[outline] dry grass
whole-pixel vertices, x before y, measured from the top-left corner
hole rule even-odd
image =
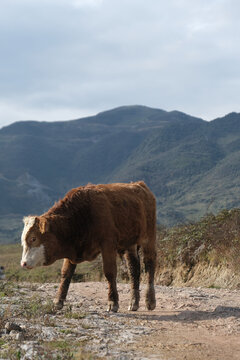
[[[47,268],[41,267],[43,268],[34,269],[31,271],[26,271],[25,269],[21,269],[20,264],[21,257],[22,251],[22,247],[19,245],[13,244],[15,245],[0,245],[0,265],[4,266],[6,274],[8,280],[21,281],[46,282],[44,281],[57,281],[60,277],[61,261],[57,261],[56,263],[51,266]]]
[[[194,224],[179,226],[168,230],[162,229],[158,235],[158,255],[160,267],[168,265],[175,267],[181,264],[191,267],[200,262],[210,263],[215,266],[222,265],[230,267],[234,270],[240,270],[239,258],[240,248],[240,209],[234,209],[232,210],[225,210],[216,215],[209,215],[205,217],[200,221]]]
[[[21,268],[20,263],[22,252],[22,246],[14,244],[12,245],[0,245],[0,265],[5,267],[5,272],[8,280],[23,282],[23,281],[30,282],[37,282],[41,283],[48,282],[59,282],[61,273],[62,260],[57,261],[50,266],[46,267],[41,267],[34,269],[30,271]],[[98,257],[95,261],[90,263],[86,262],[78,265],[76,272],[73,277],[73,281],[98,281],[102,279],[103,275],[101,260],[101,257]]]

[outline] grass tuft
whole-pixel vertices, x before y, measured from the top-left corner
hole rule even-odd
[[[65,318],[70,319],[78,319],[76,320],[82,319],[86,317],[86,313],[82,313],[74,312],[72,310],[72,306],[70,305],[69,304],[66,308],[66,309],[64,314]]]

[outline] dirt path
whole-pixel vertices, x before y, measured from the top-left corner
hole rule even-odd
[[[133,358],[146,359],[154,358],[159,359],[209,359],[213,360],[226,359],[240,359],[240,291],[231,291],[219,289],[183,288],[175,288],[156,286],[157,308],[152,312],[146,311],[144,304],[144,285],[141,294],[141,307],[136,313],[127,311],[129,298],[129,286],[125,284],[119,284],[120,308],[118,314],[105,314],[106,307],[107,287],[105,283],[77,283],[71,285],[68,301],[77,306],[80,302],[86,311],[92,311],[97,313],[92,315],[96,322],[95,327],[98,336],[98,321],[102,316],[106,322],[100,329],[103,333],[99,349],[97,345],[92,346],[99,355],[103,352],[107,353],[106,344],[110,355],[116,351],[120,355],[125,355],[127,359]]]
[[[133,359],[188,360],[231,360],[240,360],[240,291],[234,291],[218,289],[188,288],[177,288],[156,286],[157,308],[152,312],[146,311],[144,305],[144,284],[142,288],[141,305],[137,312],[131,312],[127,310],[129,298],[129,286],[125,284],[118,284],[120,303],[120,308],[118,314],[110,314],[106,312],[107,287],[105,283],[75,283],[70,286],[68,299],[65,308],[71,304],[71,311],[88,314],[81,320],[72,319],[67,321],[59,315],[53,315],[59,326],[73,326],[74,330],[68,331],[69,342],[73,337],[83,340],[87,351],[91,352],[95,358],[124,360]],[[42,298],[52,298],[56,291],[56,285],[51,284],[37,285],[34,291]],[[56,338],[58,334],[56,328],[45,327],[41,329],[41,336],[46,332],[50,338]],[[29,359],[25,355],[24,359]],[[29,290],[27,296],[30,296]]]

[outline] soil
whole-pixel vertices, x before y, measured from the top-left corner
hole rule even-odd
[[[120,308],[118,313],[107,313],[107,286],[105,282],[71,283],[66,304],[60,312],[52,316],[58,325],[53,327],[42,325],[38,335],[42,338],[55,339],[60,336],[59,328],[69,329],[66,336],[70,341],[74,338],[82,341],[86,351],[92,354],[92,358],[128,360],[128,359],[191,360],[240,360],[240,290],[181,287],[169,287],[157,285],[156,290],[157,308],[153,311],[146,311],[144,303],[144,297],[145,285],[142,284],[140,309],[136,312],[128,312],[128,305],[130,293],[128,284],[118,284]],[[21,341],[20,346],[24,351],[25,355],[21,359],[38,358],[38,347],[25,336]],[[37,284],[34,290],[42,299],[53,299],[56,291],[56,284]],[[67,319],[63,315],[69,305],[72,311],[86,314],[83,319]],[[21,318],[15,318],[16,323],[26,328],[26,333],[35,326],[35,334],[40,324],[36,323],[32,324],[24,322]],[[31,291],[28,286],[24,284],[21,296],[31,297]],[[28,291],[24,292],[24,285]]]

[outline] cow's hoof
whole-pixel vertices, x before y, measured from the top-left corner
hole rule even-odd
[[[108,306],[107,311],[109,312],[113,311],[111,312],[117,312],[119,308],[119,305],[116,303],[114,303],[110,301],[109,303],[108,301]]]
[[[154,310],[156,306],[155,292],[154,289],[150,288],[150,290],[149,288],[146,294],[146,306],[148,310]]]
[[[139,307],[139,305],[135,303],[130,303],[129,307],[128,308],[129,311],[137,311]]]
[[[61,310],[63,308],[64,302],[63,300],[58,300],[56,299],[53,301],[55,309],[57,310]]]
[[[156,307],[156,300],[155,302],[151,302],[150,304],[150,302],[146,302],[146,306],[148,310],[154,310]]]

